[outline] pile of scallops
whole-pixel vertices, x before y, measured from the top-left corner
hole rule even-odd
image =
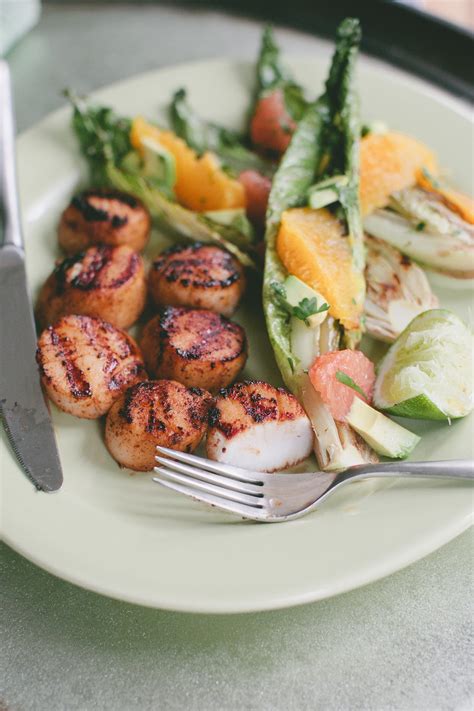
[[[41,332],[38,342],[37,359],[44,391],[60,410],[80,418],[94,419],[106,416],[105,443],[111,455],[123,466],[138,471],[150,471],[155,465],[155,450],[158,445],[192,453],[205,436],[208,458],[262,471],[281,470],[306,458],[312,449],[313,437],[310,421],[295,398],[284,390],[260,381],[235,382],[247,361],[248,345],[244,328],[230,319],[245,292],[246,278],[242,267],[229,252],[215,246],[200,244],[173,247],[156,256],[147,274],[141,253],[150,239],[151,217],[143,204],[132,196],[114,191],[90,190],[75,196],[62,214],[58,229],[58,241],[66,257],[59,261],[39,292],[36,315]],[[142,327],[138,345],[126,331],[136,323],[143,324],[144,309],[150,318]]]

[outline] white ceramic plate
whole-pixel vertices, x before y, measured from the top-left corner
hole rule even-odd
[[[460,533],[470,522],[472,503],[471,490],[465,485],[442,482],[356,483],[332,498],[319,513],[282,525],[262,525],[244,522],[212,510],[153,484],[149,474],[132,475],[115,464],[103,446],[100,423],[74,419],[53,409],[53,416],[65,477],[63,489],[54,495],[37,494],[19,469],[8,447],[4,445],[3,486],[3,529],[6,541],[24,556],[53,573],[82,586],[121,599],[152,606],[186,611],[231,612],[277,608],[324,598],[378,579],[424,556]],[[29,273],[34,294],[49,272],[57,255],[55,229],[59,214],[74,189],[86,174],[69,126],[70,110],[62,110],[50,116],[19,139],[19,174]],[[426,141],[438,151],[442,163],[452,169],[454,179],[468,190],[472,178],[468,156],[473,141],[468,115],[449,99],[384,69],[373,69],[362,62],[359,79],[364,119],[379,118]],[[251,65],[227,61],[211,61],[151,72],[98,92],[96,98],[127,115],[142,113],[151,118],[160,118],[172,91],[181,86],[188,87],[193,105],[206,116],[231,126],[243,121],[253,83]],[[472,456],[472,421],[468,418],[448,426],[437,423],[417,423],[414,428],[425,435],[416,452],[416,458],[448,459]],[[256,303],[236,317],[249,329],[251,355],[244,376],[281,383]],[[314,95],[320,91],[326,70],[325,61],[294,61],[296,76]],[[443,305],[468,318],[469,290],[443,285],[437,290]],[[156,238],[149,252],[157,253]]]

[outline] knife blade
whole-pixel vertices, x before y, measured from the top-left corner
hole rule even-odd
[[[36,334],[25,268],[25,259],[16,186],[13,113],[9,70],[5,61],[0,61],[0,232],[1,236],[0,259],[0,410],[5,430],[13,450],[23,470],[39,490],[50,492],[58,489],[62,486],[63,477],[50,414],[43,395],[38,369],[35,358],[36,346]]]

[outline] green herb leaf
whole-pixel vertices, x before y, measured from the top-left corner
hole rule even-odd
[[[421,221],[416,224],[415,229],[417,231],[422,231],[424,230],[426,226],[426,222],[422,221]]]
[[[308,320],[310,316],[329,310],[329,306],[326,302],[319,306],[316,297],[309,299],[306,297],[301,300],[297,306],[292,308],[292,315],[299,319],[304,321],[308,326]]]
[[[288,302],[287,297],[286,290],[283,284],[275,281],[269,285],[276,296],[279,303],[288,314],[303,321],[309,326],[308,319],[313,315],[327,311],[329,309],[329,305],[325,302],[318,306],[318,302],[316,297],[309,298],[305,297],[295,306]]]
[[[336,379],[343,384],[349,387],[355,391],[359,394],[368,402],[369,398],[362,388],[348,375],[342,371],[338,370],[336,373]]]

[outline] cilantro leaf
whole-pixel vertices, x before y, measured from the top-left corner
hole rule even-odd
[[[369,398],[362,388],[348,375],[342,371],[338,370],[336,373],[336,379],[343,384],[351,388],[359,394],[368,402]]]
[[[309,325],[308,320],[311,316],[329,310],[329,305],[325,302],[318,306],[318,302],[316,297],[309,298],[305,297],[295,306],[288,302],[285,286],[278,282],[272,282],[271,287],[280,305],[288,314],[305,322],[307,326]]]
[[[299,302],[297,306],[292,307],[292,315],[299,319],[304,321],[308,326],[308,320],[310,316],[329,310],[329,306],[326,302],[319,306],[316,296],[310,299],[306,297]]]

